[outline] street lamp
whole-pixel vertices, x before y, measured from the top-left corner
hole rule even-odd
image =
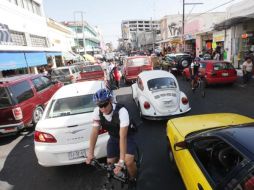
[[[182,39],[183,51],[185,51],[184,37],[184,33],[185,21],[185,5],[200,5],[204,3],[185,3],[185,0],[183,0],[183,11],[182,26]]]

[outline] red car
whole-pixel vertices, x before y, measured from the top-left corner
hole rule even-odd
[[[206,61],[201,61],[201,64],[199,70],[202,76],[204,76],[206,84],[208,85],[211,84],[233,84],[237,79],[237,72],[231,63],[223,61],[208,60]],[[186,80],[190,80],[190,70],[189,68],[185,68],[182,74],[185,79],[186,77]]]
[[[123,68],[123,74],[124,82],[126,83],[135,81],[137,78],[138,74],[142,72],[143,71],[149,70],[153,70],[153,65],[150,57],[146,56],[135,56],[133,57],[129,57],[125,60]]]
[[[0,78],[0,135],[6,135],[12,133],[17,133],[23,128],[27,126],[32,123],[35,124],[39,121],[42,116],[43,112],[45,106],[49,100],[57,90],[63,86],[63,83],[57,81],[53,82],[47,77],[42,75],[36,75],[29,74],[25,75],[21,75],[13,77],[5,78]]]
[[[104,72],[101,66],[96,64],[97,65],[91,65],[83,66],[82,70],[80,74],[81,78],[79,81],[83,81],[96,80],[104,80]]]

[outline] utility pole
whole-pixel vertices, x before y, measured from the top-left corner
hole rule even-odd
[[[184,38],[185,24],[185,5],[200,5],[204,3],[185,3],[185,0],[183,0],[183,11],[182,26],[182,42],[183,48],[182,48],[184,52],[185,50],[185,43]]]

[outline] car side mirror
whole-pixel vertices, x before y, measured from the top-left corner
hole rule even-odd
[[[182,150],[187,148],[187,144],[186,141],[181,141],[174,144],[174,150],[177,151]]]

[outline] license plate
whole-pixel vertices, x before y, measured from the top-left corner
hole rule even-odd
[[[69,160],[78,159],[76,158],[86,157],[86,150],[80,150],[78,151],[73,151],[68,153],[68,156]]]
[[[222,76],[228,76],[228,73],[222,73]]]

